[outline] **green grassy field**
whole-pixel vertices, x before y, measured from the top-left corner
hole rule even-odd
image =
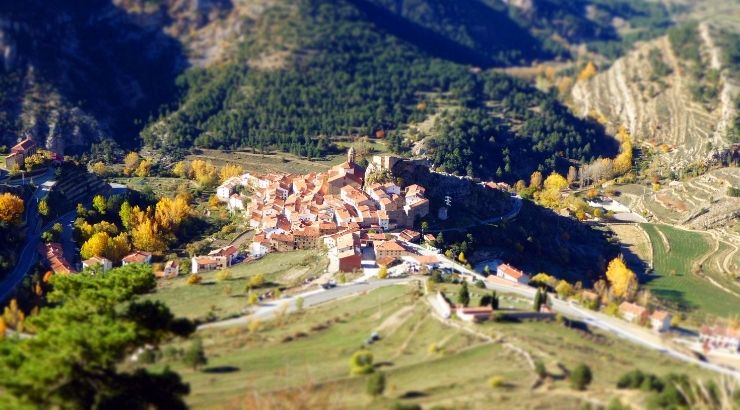
[[[663,225],[641,224],[649,236],[652,244],[653,250],[654,273],[646,286],[652,291],[654,295],[682,309],[687,309],[695,313],[706,313],[712,315],[728,317],[737,315],[740,304],[740,298],[734,296],[711,284],[707,279],[703,278],[692,272],[696,261],[711,250],[709,243],[701,234],[682,230]],[[669,243],[667,247],[659,232],[661,231]]]
[[[192,388],[187,403],[194,409],[216,408],[229,409],[276,408],[275,403],[308,406],[303,408],[357,408],[386,409],[396,400],[421,404],[425,408],[440,406],[447,408],[488,409],[493,407],[567,409],[578,408],[585,399],[604,404],[617,395],[639,407],[643,397],[616,389],[614,383],[621,374],[636,367],[656,373],[685,372],[697,377],[707,376],[704,372],[673,361],[659,354],[598,333],[589,335],[555,322],[485,323],[468,332],[433,319],[426,302],[413,292],[413,287],[399,285],[378,289],[363,295],[331,303],[254,326],[201,330],[197,335],[202,338],[209,361],[205,368],[197,371],[185,367],[176,359],[165,359],[153,367],[160,369],[166,365],[179,372]],[[349,374],[349,359],[372,331],[378,331],[383,339],[370,346],[376,366],[387,374],[387,386],[383,398],[371,399],[365,392],[366,378]],[[568,386],[561,367],[570,368],[583,361],[594,370],[594,381],[588,392],[575,392]],[[535,386],[537,378],[525,355],[544,362],[552,376],[541,385]],[[502,376],[506,387],[492,388],[488,383],[492,376]],[[521,349],[525,354],[512,351],[510,345]],[[184,350],[187,342],[173,345]],[[480,336],[493,336],[493,342]]]
[[[263,274],[266,282],[286,286],[291,286],[302,281],[306,276],[319,274],[323,272],[328,262],[324,256],[318,255],[313,251],[297,251],[284,253],[272,253],[257,261],[249,263],[241,263],[229,268],[231,276],[228,280],[218,281],[215,274],[219,271],[206,272],[202,274],[203,279],[200,284],[190,285],[186,284],[187,274],[174,279],[159,281],[156,292],[146,296],[146,299],[163,301],[176,315],[193,319],[203,319],[209,315],[219,318],[229,317],[239,314],[246,306],[246,289],[249,278],[257,274]],[[261,289],[257,292],[263,292],[268,289]]]

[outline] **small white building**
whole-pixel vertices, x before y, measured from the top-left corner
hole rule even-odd
[[[125,266],[129,264],[136,263],[144,263],[149,264],[151,263],[152,253],[137,250],[130,254],[126,256],[122,259],[122,266]]]
[[[522,284],[527,284],[529,281],[529,275],[520,270],[519,270],[508,264],[503,263],[497,266],[497,276],[510,281],[516,282]]]
[[[619,304],[619,312],[624,319],[630,322],[639,323],[648,317],[647,310],[643,307],[626,301]]]
[[[102,269],[102,273],[106,272],[112,268],[112,261],[104,257],[94,256],[89,259],[82,262],[83,269],[94,269],[92,270]]]
[[[700,341],[706,351],[718,350],[734,354],[740,354],[740,330],[734,329],[727,327],[713,326],[715,327],[703,326],[700,331]]]
[[[219,200],[223,202],[228,202],[230,197],[235,191],[236,187],[240,185],[242,180],[240,177],[231,177],[218,187],[216,191],[216,195]]]
[[[225,257],[221,256],[196,256],[191,259],[191,273],[199,273],[219,269],[223,269],[228,266]]]
[[[167,261],[164,267],[163,274],[165,278],[169,278],[176,277],[179,275],[179,270],[180,268],[179,263],[176,259],[174,260]]]
[[[223,247],[212,251],[208,253],[208,256],[215,257],[223,257],[225,261],[227,267],[231,265],[238,254],[238,249],[232,245],[228,245],[230,246]]]
[[[250,244],[250,254],[255,257],[261,257],[269,253],[270,249],[270,245],[269,241],[264,242],[262,241],[255,241]]]
[[[651,314],[650,319],[651,326],[655,331],[660,332],[668,331],[671,327],[672,316],[669,312],[657,310]]]
[[[470,322],[477,322],[484,321],[489,319],[493,310],[491,306],[477,307],[465,307],[459,304],[456,308],[456,315],[462,320]]]

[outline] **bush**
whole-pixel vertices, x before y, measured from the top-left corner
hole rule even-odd
[[[385,389],[386,383],[386,378],[384,372],[375,372],[369,376],[367,384],[367,393],[373,397],[382,395]]]
[[[231,277],[231,271],[228,269],[222,269],[217,272],[215,276],[218,281],[222,281],[229,280]]]
[[[571,385],[574,389],[579,390],[585,390],[592,380],[592,374],[591,370],[587,365],[583,364],[579,364],[573,371],[570,376]]]
[[[504,378],[501,376],[492,376],[489,380],[489,385],[493,388],[499,388],[504,386]]]
[[[361,350],[354,353],[350,361],[350,366],[351,374],[355,375],[366,374],[372,373],[374,371],[373,362],[373,355],[370,351],[366,350]]]
[[[541,360],[538,360],[534,363],[535,367],[535,371],[537,375],[540,379],[542,379],[546,378],[548,374],[546,368],[544,364]]]
[[[635,369],[624,374],[618,379],[617,384],[618,389],[632,389],[640,387],[645,377],[644,373],[640,369]]]
[[[202,276],[198,274],[192,274],[187,278],[186,282],[188,285],[192,285],[199,284],[202,280]]]

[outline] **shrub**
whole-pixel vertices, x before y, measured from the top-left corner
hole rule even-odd
[[[624,374],[618,379],[617,383],[617,387],[621,389],[629,389],[636,388],[640,387],[645,377],[642,371],[638,369],[635,369]]]
[[[222,269],[217,272],[215,276],[218,281],[222,281],[229,280],[231,277],[231,271],[228,269]]]
[[[361,350],[354,353],[351,358],[350,362],[350,366],[351,374],[357,375],[364,374],[368,374],[374,372],[373,361],[373,355],[370,351],[366,350]]]
[[[592,374],[591,370],[587,365],[583,364],[579,364],[573,371],[570,376],[571,385],[574,389],[579,390],[585,390],[592,380]]]
[[[186,283],[189,285],[194,285],[200,283],[202,280],[202,276],[198,274],[192,274],[187,278]]]
[[[547,370],[544,363],[540,360],[538,360],[534,362],[535,368],[535,372],[540,379],[543,379],[547,377]]]
[[[369,376],[367,384],[367,393],[373,397],[382,395],[385,389],[386,383],[386,378],[384,372],[375,372]]]
[[[492,376],[489,380],[489,385],[493,388],[499,388],[504,386],[504,378],[501,376]]]

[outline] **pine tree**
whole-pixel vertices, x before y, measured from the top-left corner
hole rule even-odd
[[[463,282],[458,294],[458,303],[459,303],[464,306],[468,306],[470,301],[470,296],[467,285],[467,282],[463,281]]]
[[[540,289],[537,289],[534,299],[533,307],[535,312],[539,312],[541,306],[543,302],[543,298]]]
[[[190,347],[183,357],[184,362],[194,370],[202,366],[207,364],[208,361],[203,348],[202,341],[200,338],[195,338],[192,343]]]
[[[496,291],[493,291],[491,297],[491,306],[493,310],[497,310],[499,307],[499,299]]]

